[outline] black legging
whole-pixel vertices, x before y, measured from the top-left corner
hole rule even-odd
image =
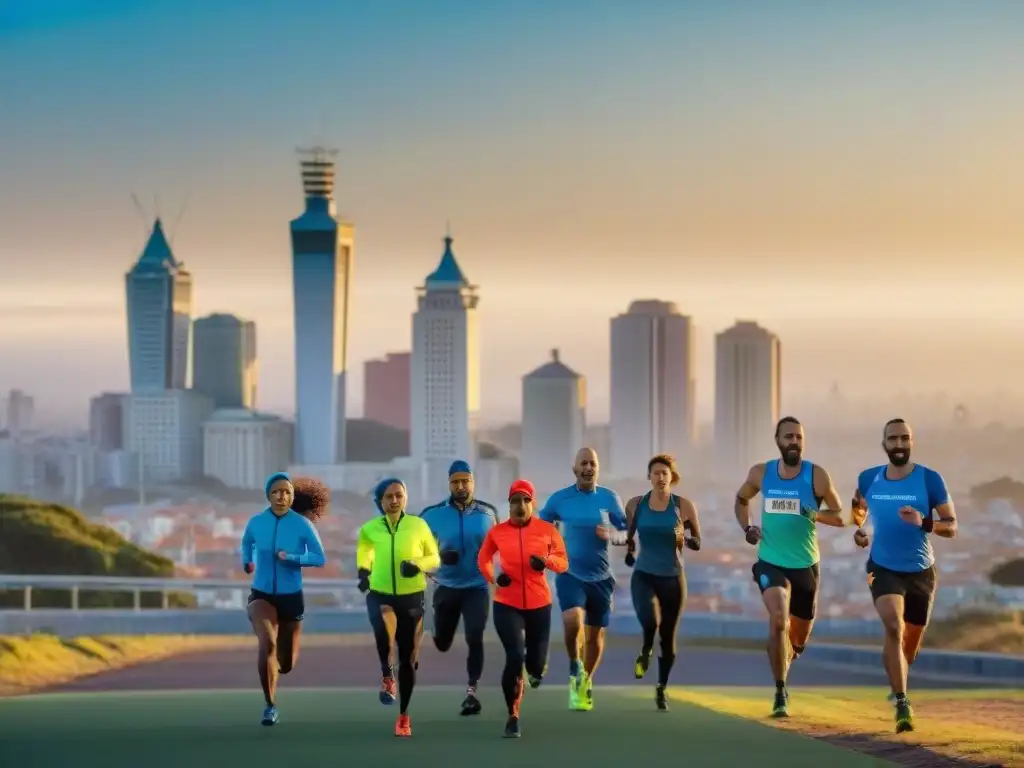
[[[509,715],[518,717],[520,703],[524,689],[523,673],[524,665],[528,674],[536,678],[542,678],[547,663],[551,620],[551,605],[529,610],[515,608],[495,601],[492,611],[495,629],[503,646],[506,657],[501,683]]]
[[[415,686],[418,663],[417,654],[424,612],[425,593],[421,592],[405,595],[387,595],[369,591],[367,595],[367,610],[374,636],[383,676],[388,678],[393,674],[390,661],[392,640],[397,647],[398,665],[397,679],[401,714],[406,714]],[[389,634],[381,611],[382,607],[390,607],[395,614],[396,626],[394,639]]]
[[[652,652],[657,632],[660,642],[660,647],[658,684],[663,687],[667,685],[676,654],[676,636],[687,595],[685,574],[681,573],[676,576],[658,576],[634,569],[631,578],[631,595],[637,617],[643,632],[642,654],[648,655]]]

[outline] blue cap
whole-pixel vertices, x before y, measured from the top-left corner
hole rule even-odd
[[[269,476],[265,485],[265,496],[269,499],[270,490],[273,485],[280,480],[284,480],[291,482],[289,475],[283,472],[278,472]]]
[[[448,472],[449,477],[457,473],[473,474],[469,463],[463,460],[455,460],[450,466]]]
[[[382,480],[376,485],[373,492],[375,505],[380,513],[384,513],[381,501],[388,487],[394,484],[400,484],[403,489],[407,490],[405,483],[400,478],[394,477],[390,477]]]

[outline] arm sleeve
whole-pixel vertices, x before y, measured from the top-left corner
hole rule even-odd
[[[436,570],[441,564],[437,542],[430,528],[424,523],[423,527],[421,549],[421,555],[414,559],[414,563],[424,572],[428,572]]]
[[[251,518],[247,523],[242,536],[240,547],[240,555],[241,563],[243,567],[252,563],[252,552],[255,542],[255,538],[253,534],[254,523]]]
[[[477,564],[480,571],[488,583],[494,583],[494,577],[493,558],[497,551],[496,542],[493,533],[493,527],[486,535],[477,556]]]
[[[925,481],[928,498],[928,514],[931,514],[936,507],[950,502],[950,496],[945,482],[942,476],[938,472],[926,468]]]
[[[373,568],[375,549],[365,525],[360,528],[356,552],[356,557],[357,569],[369,571]]]
[[[609,510],[609,520],[613,527],[618,531],[627,531],[628,527],[628,523],[621,498],[616,492],[612,491],[610,495],[612,504]]]
[[[538,514],[539,518],[545,521],[553,523],[560,519],[556,509],[556,500],[557,494],[552,494],[547,500]]]
[[[568,567],[568,558],[565,544],[563,538],[557,529],[553,528],[551,533],[550,544],[550,550],[546,558],[546,563],[548,568],[556,573],[563,573],[567,571]]]
[[[301,567],[323,567],[326,561],[326,557],[322,542],[316,529],[309,521],[305,521],[307,529],[304,538],[306,549],[303,553],[297,555],[293,554],[289,554],[288,559],[296,563]]]

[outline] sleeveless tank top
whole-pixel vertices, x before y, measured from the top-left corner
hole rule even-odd
[[[674,497],[670,498],[669,504],[665,510],[659,511],[652,510],[649,505],[649,495],[644,495],[633,512],[636,519],[636,534],[639,541],[639,550],[633,570],[656,576],[676,576],[683,572],[682,555],[676,547],[675,530],[680,518],[679,511]]]
[[[805,460],[798,475],[791,479],[783,479],[779,474],[779,460],[766,461],[762,484],[763,507],[760,524],[763,536],[758,548],[758,556],[763,561],[779,567],[796,569],[810,567],[819,562],[819,555],[816,525],[800,512],[804,507],[819,508],[820,501],[815,497],[813,485],[813,465]]]

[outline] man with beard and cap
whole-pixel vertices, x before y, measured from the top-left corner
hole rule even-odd
[[[913,712],[907,696],[908,669],[919,652],[930,617],[937,580],[935,558],[928,534],[934,534],[946,538],[956,537],[958,526],[954,506],[945,482],[938,472],[910,461],[913,447],[913,432],[904,419],[892,419],[884,425],[882,446],[889,459],[887,464],[870,468],[860,473],[854,498],[855,542],[862,548],[872,544],[866,567],[868,583],[876,609],[884,628],[883,664],[889,680],[895,707],[896,733],[913,730]],[[874,542],[861,527],[869,515],[873,525]]]
[[[570,666],[569,709],[587,711],[593,708],[592,680],[603,652],[605,630],[610,622],[615,581],[610,564],[608,547],[613,538],[612,527],[622,534],[612,543],[624,543],[628,524],[621,499],[615,491],[597,484],[600,463],[593,448],[581,448],[573,464],[576,483],[553,493],[537,516],[546,522],[560,523],[569,558],[568,570],[555,576],[556,592],[563,620],[564,636]],[[581,633],[585,651],[582,665],[580,661]]]
[[[468,652],[467,661],[467,691],[461,706],[461,715],[478,715],[482,708],[477,693],[477,687],[484,665],[484,635],[490,611],[490,586],[477,566],[477,555],[488,532],[499,520],[495,506],[474,497],[474,477],[467,461],[457,460],[449,468],[449,499],[422,510],[420,517],[426,522],[438,543],[442,565],[434,574],[435,587],[432,601],[433,617],[433,642],[439,651],[446,652],[450,649],[461,617]]]
[[[819,583],[819,557],[816,523],[843,528],[842,505],[828,471],[803,459],[804,433],[801,423],[794,417],[784,417],[776,426],[775,439],[782,458],[754,465],[736,495],[734,512],[749,544],[758,546],[758,559],[752,567],[753,577],[759,588],[770,620],[767,652],[776,685],[773,717],[788,717],[787,675],[791,662],[800,655],[809,639],[815,615]],[[754,525],[749,503],[759,492],[764,501],[759,525]]]

